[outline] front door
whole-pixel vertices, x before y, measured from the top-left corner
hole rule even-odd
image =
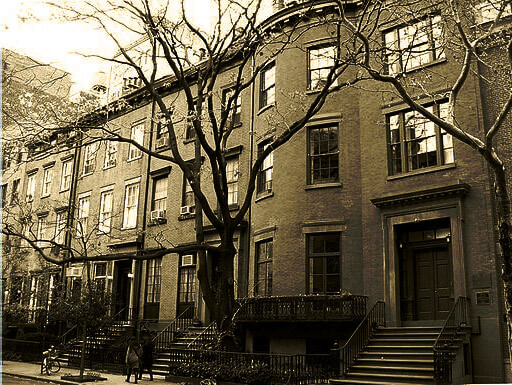
[[[415,296],[416,320],[439,320],[446,319],[451,307],[451,298],[452,274],[450,264],[448,246],[434,248],[414,250],[415,274]]]
[[[398,236],[398,246],[400,250],[400,308],[402,321],[438,321],[446,319],[452,306],[453,286],[453,273],[451,257],[451,233],[448,220],[440,220],[436,221],[429,221],[400,226]]]
[[[132,268],[132,261],[117,261],[115,264],[115,268],[114,272],[115,276],[115,292],[114,296],[115,300],[114,307],[114,314],[118,316],[116,317],[121,320],[128,320],[129,312],[130,295],[131,283],[130,276]]]
[[[189,255],[184,255],[180,256],[179,276],[178,287],[178,294],[177,315],[183,318],[191,319],[195,317],[196,297],[196,256],[191,254]]]

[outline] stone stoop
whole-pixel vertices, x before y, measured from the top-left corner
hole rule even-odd
[[[435,384],[434,377],[434,361],[433,346],[442,327],[431,326],[433,327],[396,327],[378,328],[365,350],[361,353],[350,367],[349,371],[342,379],[331,379],[329,384],[343,384],[354,385],[358,384],[375,385],[415,385],[420,384],[424,385]]]

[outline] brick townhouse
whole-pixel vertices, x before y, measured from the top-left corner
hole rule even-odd
[[[236,295],[242,306],[238,319],[247,352],[314,353],[327,352],[336,344],[343,345],[366,313],[378,301],[384,301],[386,327],[440,330],[456,304],[466,302],[467,317],[461,350],[463,377],[482,383],[501,383],[510,367],[503,320],[504,308],[496,241],[492,178],[480,155],[411,111],[393,93],[367,92],[380,86],[368,81],[363,86],[344,89],[329,96],[323,107],[290,142],[274,151],[262,165],[250,212],[236,235],[237,254],[235,262]],[[141,152],[133,145],[105,141],[88,145],[86,138],[83,147],[74,154],[60,154],[58,158],[31,161],[26,165],[23,186],[32,186],[31,177],[36,174],[36,193],[25,187],[19,193],[43,202],[48,170],[52,170],[52,193],[66,201],[67,193],[62,190],[68,162],[72,162],[76,222],[85,226],[93,253],[104,254],[190,244],[194,242],[194,198],[179,167]],[[277,4],[275,12],[260,27],[268,31],[286,27],[307,10],[306,29],[260,73],[253,87],[242,92],[232,114],[237,124],[228,144],[229,204],[235,213],[244,195],[250,164],[265,145],[297,117],[300,107],[290,95],[299,92],[312,99],[332,59],[338,42],[348,37],[334,22],[317,26],[312,21],[316,16],[328,20],[335,15],[335,3],[325,0],[312,3]],[[127,259],[93,264],[93,279],[102,280],[115,299],[115,311],[127,319],[152,319],[159,329],[178,316],[198,319],[206,326],[211,322],[196,280],[196,255],[171,254],[144,262]],[[459,63],[453,52],[437,47],[440,19],[436,10],[426,9],[421,19],[409,21],[409,27],[394,20],[378,25],[384,42],[401,42],[410,27],[421,23],[428,31],[428,55],[410,63],[400,60],[387,70],[421,75],[425,69],[429,72],[428,94],[419,92],[415,94],[435,115],[446,116],[446,86],[455,80]],[[152,101],[128,81],[121,94],[133,108],[114,111],[104,124],[157,152],[169,153],[168,138],[160,129],[160,118]],[[494,91],[502,80],[488,67],[478,65],[460,93],[457,117],[461,125],[477,136],[488,128],[488,122],[496,115],[495,104],[505,96]],[[186,100],[170,76],[158,81],[166,102],[175,110],[180,146],[184,159],[194,160],[194,139],[183,116]],[[222,71],[214,91],[221,105],[230,92],[236,66]],[[498,150],[510,163],[509,123]],[[489,49],[489,58],[496,63],[505,63],[500,44]],[[207,161],[200,176],[205,190],[211,189]],[[214,245],[219,236],[206,225],[206,241]],[[82,272],[67,268],[68,280],[79,282]],[[283,121],[276,127],[269,123],[277,111]],[[255,64],[272,54],[265,50],[254,58]],[[346,11],[357,15],[359,5],[354,2]],[[343,306],[351,306],[354,311],[347,313]]]

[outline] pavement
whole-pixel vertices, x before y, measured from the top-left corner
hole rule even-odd
[[[71,384],[76,385],[77,382],[62,380],[60,376],[71,375],[78,375],[80,370],[63,366],[57,374],[45,375],[40,374],[40,365],[35,363],[20,362],[14,361],[2,361],[1,371],[2,375],[8,375],[20,378],[32,379],[56,384],[71,385]],[[98,371],[92,371],[86,370],[85,375],[89,372],[99,373],[103,377],[108,379],[105,381],[87,382],[84,384],[113,385],[126,385],[126,375],[106,373]],[[148,373],[144,373],[142,380],[138,380],[138,384],[157,385],[178,385],[177,383],[167,382],[163,376],[155,375],[154,377],[154,381],[150,381]],[[134,383],[133,374],[130,379],[130,383]]]

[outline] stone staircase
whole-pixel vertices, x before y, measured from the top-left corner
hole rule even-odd
[[[170,351],[174,349],[181,350],[192,349],[193,347],[188,346],[195,341],[197,337],[201,335],[208,328],[199,324],[188,326],[186,330],[181,334],[177,335],[173,342],[169,345],[167,349],[162,351],[154,353],[154,361],[152,369],[154,374],[164,375],[168,375],[169,369],[169,363],[171,359]]]
[[[355,361],[350,367],[348,373],[341,379],[331,379],[330,384],[346,384],[387,385],[434,384],[434,355],[433,346],[442,327],[426,327],[382,327],[378,328],[364,351],[360,353]]]

